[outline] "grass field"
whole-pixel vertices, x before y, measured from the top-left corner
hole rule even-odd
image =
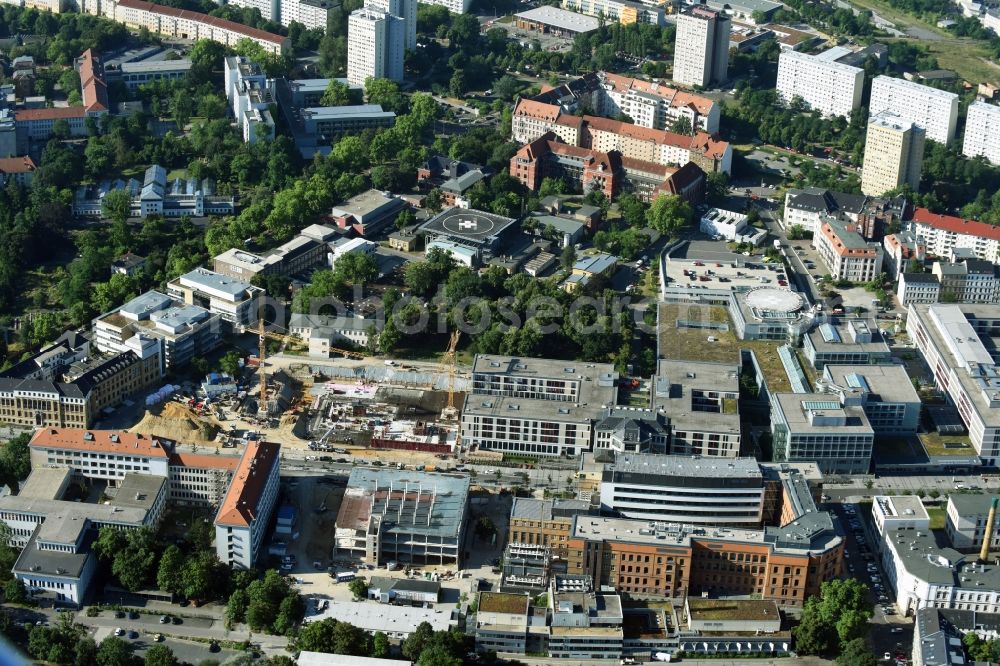
[[[932,530],[944,529],[946,518],[946,511],[944,506],[924,506],[929,516],[929,525]]]

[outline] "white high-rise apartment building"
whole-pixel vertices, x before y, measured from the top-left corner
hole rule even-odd
[[[673,80],[686,85],[708,87],[714,82],[724,81],[727,77],[731,20],[725,15],[700,6],[678,15],[674,57]]]
[[[985,102],[977,101],[968,107],[967,119],[962,152],[964,156],[971,157],[982,156],[991,163],[995,165],[1000,165],[1000,107]]]
[[[259,10],[263,19],[270,21],[280,22],[282,0],[230,0],[228,4],[233,4],[240,7],[255,8]]]
[[[327,13],[334,5],[331,0],[229,0],[229,4],[244,7],[259,9],[263,18],[288,26],[293,22],[301,23],[308,29],[325,29],[327,22]]]
[[[398,81],[402,80],[402,60],[397,63],[390,61],[389,53],[397,51],[389,46],[390,24],[394,17],[384,11],[368,7],[355,10],[350,16],[348,24],[348,51],[347,78],[350,84],[363,86],[368,77],[379,78],[387,78]]]
[[[790,104],[795,97],[801,98],[810,109],[817,110],[825,116],[847,116],[860,107],[864,83],[864,69],[794,51],[787,50],[782,52],[779,58],[777,81],[777,91],[784,105]]]
[[[367,0],[365,6],[384,11],[403,20],[402,27],[403,38],[402,43],[404,49],[411,50],[416,48],[417,0]]]
[[[868,196],[880,196],[905,184],[909,185],[914,191],[918,190],[922,165],[925,141],[925,131],[916,123],[890,113],[882,113],[869,119],[862,172],[861,191]]]
[[[904,80],[881,75],[873,79],[869,107],[870,115],[875,116],[884,112],[889,112],[899,116],[902,120],[914,123],[926,132],[926,138],[946,145],[954,139],[958,115],[958,98],[956,94]]]

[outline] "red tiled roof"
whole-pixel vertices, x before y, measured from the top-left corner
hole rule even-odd
[[[171,441],[144,434],[112,430],[90,430],[75,428],[41,428],[35,432],[30,442],[30,447],[78,450],[85,451],[97,451],[125,455],[141,456],[153,458],[167,458],[172,448]]]
[[[107,111],[109,107],[107,87],[103,77],[103,73],[96,54],[92,49],[87,49],[81,56],[79,72],[81,82],[83,105],[87,112]]]
[[[934,213],[924,208],[918,208],[913,212],[913,222],[926,224],[935,228],[955,233],[986,238],[993,240],[1000,240],[1000,226],[995,226],[987,223]]]
[[[248,527],[255,518],[259,503],[272,469],[278,462],[280,446],[276,443],[251,441],[247,445],[216,518],[216,523]]]
[[[538,118],[551,121],[555,121],[560,118],[561,111],[558,106],[543,103],[528,99],[520,99],[514,110],[514,116],[526,116],[534,118]]]
[[[606,72],[603,75],[603,79],[611,84],[618,90],[624,92],[630,90],[636,90],[648,94],[658,96],[668,101],[670,106],[675,108],[690,106],[702,115],[707,115],[715,104],[712,100],[701,96],[657,83]]]
[[[234,456],[210,455],[188,453],[176,453],[170,457],[170,464],[185,467],[203,469],[217,469],[230,471],[234,471],[238,468],[241,458]]]
[[[54,120],[76,118],[82,118],[86,116],[86,111],[84,107],[80,106],[71,106],[69,107],[56,107],[37,109],[31,109],[19,110],[15,112],[15,117],[16,121]]]
[[[19,156],[21,157],[0,158],[0,173],[10,174],[25,173],[33,172],[37,167],[30,156]]]
[[[161,5],[143,0],[118,0],[118,6],[151,12],[162,15],[199,22],[241,34],[251,38],[270,42],[280,45],[288,38],[282,36],[224,19],[197,12]]]

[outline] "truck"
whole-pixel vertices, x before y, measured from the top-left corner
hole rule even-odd
[[[782,246],[780,240],[776,239],[773,242],[773,246],[775,250],[780,250]]]

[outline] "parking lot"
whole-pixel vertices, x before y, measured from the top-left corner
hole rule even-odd
[[[738,260],[730,253],[716,252],[707,254],[717,256],[723,260],[715,261],[673,256],[667,258],[665,269],[667,280],[667,286],[682,286],[692,288],[721,289],[740,287],[753,287],[769,284],[773,286],[787,286],[786,276],[782,267],[778,264],[765,265],[756,257],[746,257],[738,256]]]

